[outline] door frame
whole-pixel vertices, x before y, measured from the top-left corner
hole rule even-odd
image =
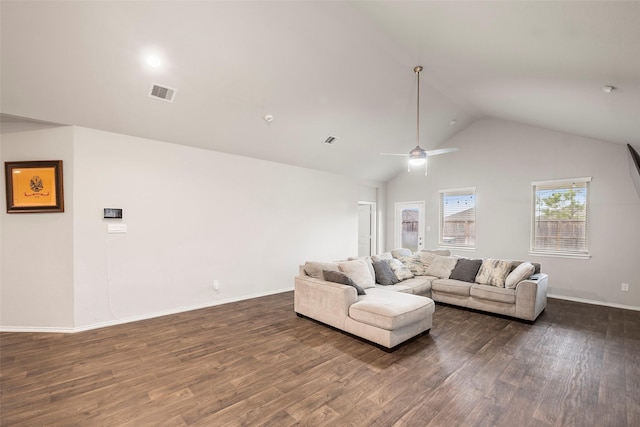
[[[369,255],[374,255],[377,251],[377,232],[378,228],[377,217],[377,202],[359,201],[357,206],[364,205],[370,205],[370,226],[371,230],[370,231],[371,235],[370,250],[371,254]]]

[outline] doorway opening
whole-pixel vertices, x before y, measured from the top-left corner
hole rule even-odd
[[[376,249],[376,227],[376,202],[358,202],[358,256],[370,256],[374,254]]]

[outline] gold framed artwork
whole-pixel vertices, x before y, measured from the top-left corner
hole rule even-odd
[[[7,208],[7,213],[31,213],[54,212],[64,212],[63,173],[62,160],[49,160],[47,161],[21,161],[5,162],[5,173]]]

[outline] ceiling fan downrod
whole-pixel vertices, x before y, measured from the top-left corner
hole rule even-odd
[[[417,66],[413,68],[417,76],[417,95],[416,106],[417,104],[416,112],[417,110],[416,119],[416,147],[410,151],[409,156],[409,164],[408,169],[410,173],[411,170],[411,166],[420,166],[426,163],[427,155],[426,151],[420,147],[420,77],[420,73],[423,69],[423,66]],[[426,174],[426,165],[425,167],[425,176]]]

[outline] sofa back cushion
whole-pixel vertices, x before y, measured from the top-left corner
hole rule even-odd
[[[448,278],[473,283],[481,266],[483,261],[480,259],[470,259],[462,258],[457,260],[457,264]]]
[[[364,289],[375,287],[375,280],[371,273],[367,262],[362,259],[358,259],[354,260],[338,262],[339,270],[348,276],[357,284]]]
[[[428,253],[432,253],[436,255],[445,256],[450,256],[451,254],[450,250],[448,249],[430,249],[432,250],[422,249],[424,250],[420,250],[420,252]]]
[[[505,279],[509,273],[511,268],[511,261],[494,259],[485,259],[482,263],[475,280],[476,283],[495,286],[505,288]]]
[[[373,262],[373,267],[375,271],[376,282],[380,284],[385,286],[394,285],[400,282],[399,281],[390,266],[386,261],[382,260],[382,261]]]
[[[398,248],[392,250],[391,253],[393,257],[394,258],[398,259],[399,257],[406,256],[411,256],[413,252],[409,249],[405,248]]]
[[[324,280],[323,270],[334,271],[339,271],[339,267],[337,262],[311,262],[307,261],[304,266],[304,271],[308,276],[319,279]]]
[[[387,252],[380,254],[376,255],[372,255],[371,258],[373,262],[378,262],[380,261],[393,259],[391,252]]]

